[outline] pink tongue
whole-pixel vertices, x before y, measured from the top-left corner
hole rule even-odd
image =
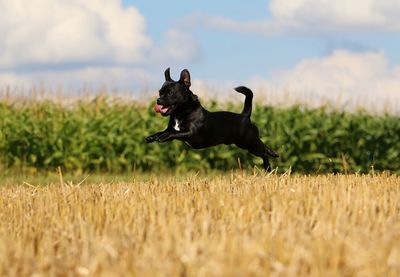
[[[168,107],[163,107],[162,105],[156,104],[154,108],[154,111],[158,113],[164,113],[168,111]]]
[[[161,105],[156,104],[154,107],[154,111],[157,113],[161,113],[161,110],[163,106]]]

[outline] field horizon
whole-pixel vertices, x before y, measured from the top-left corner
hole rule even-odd
[[[93,101],[98,98],[106,98],[112,101],[128,101],[138,103],[143,106],[147,106],[155,101],[158,96],[158,88],[146,88],[139,90],[123,90],[102,85],[95,87],[83,85],[79,88],[71,89],[65,88],[61,86],[33,86],[26,88],[17,86],[13,87],[3,85],[0,89],[0,101],[6,101],[15,103],[20,102],[38,102],[49,101],[64,105],[70,105],[77,102],[88,102]],[[274,107],[284,109],[289,109],[293,107],[301,107],[305,109],[325,109],[326,111],[352,113],[357,113],[361,112],[376,116],[380,116],[389,115],[399,117],[400,111],[397,106],[391,101],[387,100],[377,105],[373,98],[362,98],[352,99],[348,96],[338,94],[335,100],[330,97],[325,98],[311,94],[304,98],[289,90],[284,90],[279,93],[273,89],[263,88],[256,90],[249,88],[253,90],[254,96],[254,103],[261,105]],[[199,96],[200,102],[206,106],[212,103],[218,103],[223,107],[235,105],[242,105],[244,102],[244,98],[234,90],[235,85],[231,87],[227,88],[222,91],[218,88],[201,88],[193,93]]]

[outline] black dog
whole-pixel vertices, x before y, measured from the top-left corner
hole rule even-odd
[[[253,94],[251,90],[243,86],[235,88],[236,91],[241,93],[246,96],[243,110],[241,114],[223,111],[217,112],[210,112],[203,108],[200,103],[197,96],[190,91],[191,84],[189,71],[185,69],[181,73],[180,80],[176,82],[171,79],[169,67],[165,72],[165,81],[160,90],[156,105],[154,109],[163,116],[170,116],[169,124],[166,130],[157,133],[146,138],[146,143],[156,142],[164,142],[177,139],[185,142],[195,149],[204,148],[220,144],[234,144],[243,149],[247,149],[251,153],[262,158],[264,169],[270,171],[271,169],[268,157],[278,157],[278,154],[265,145],[260,139],[258,128],[251,122],[252,102]]]

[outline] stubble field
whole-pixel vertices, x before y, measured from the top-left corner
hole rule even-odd
[[[196,175],[183,177],[163,176],[131,176],[129,180],[91,181],[90,177],[82,182],[63,180],[55,182],[36,184],[19,181],[4,181],[0,188],[0,276],[246,276],[396,276],[400,271],[400,177],[393,175],[324,175],[316,176],[294,175],[270,175],[235,172],[216,176]]]

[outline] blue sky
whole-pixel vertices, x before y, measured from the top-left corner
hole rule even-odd
[[[244,80],[254,75],[259,75],[263,74],[268,76],[275,71],[291,67],[303,59],[326,56],[336,49],[346,49],[353,52],[378,51],[384,51],[391,65],[400,64],[400,37],[397,32],[369,32],[364,30],[348,32],[346,30],[316,34],[286,34],[274,35],[246,34],[212,29],[200,26],[187,29],[196,40],[200,47],[201,57],[190,64],[193,69],[203,78],[216,80],[223,78]],[[249,2],[241,1],[195,1],[183,3],[177,0],[161,2],[123,0],[126,6],[133,5],[137,7],[147,19],[148,34],[153,38],[156,43],[162,43],[161,39],[164,32],[171,28],[180,28],[184,29],[182,19],[193,14],[220,16],[233,19],[241,22],[271,19],[268,6],[269,1],[253,1]]]
[[[77,0],[38,0],[27,2],[23,0],[3,0],[1,4],[0,29],[0,87],[11,86],[27,88],[40,85],[53,88],[60,86],[70,90],[77,90],[84,85],[94,88],[106,85],[110,88],[140,94],[150,94],[160,86],[165,68],[169,66],[174,76],[178,75],[181,69],[187,68],[192,72],[193,84],[192,89],[202,95],[230,96],[231,86],[248,85],[273,104],[290,98],[303,103],[326,102],[335,104],[366,102],[365,106],[376,105],[376,94],[381,99],[380,106],[400,102],[400,2],[396,0],[343,0],[331,1],[309,0],[232,1],[187,1]]]

